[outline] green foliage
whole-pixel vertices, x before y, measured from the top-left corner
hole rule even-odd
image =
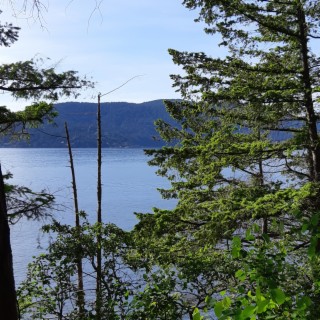
[[[319,313],[319,230],[319,214],[320,148],[317,125],[318,120],[317,99],[319,92],[319,59],[312,51],[311,38],[318,38],[319,9],[314,1],[228,1],[184,0],[185,7],[199,10],[199,20],[207,24],[206,33],[221,35],[221,45],[229,51],[225,58],[210,57],[204,53],[192,53],[169,50],[174,62],[182,67],[184,75],[171,75],[174,85],[183,97],[185,101],[166,102],[167,110],[179,126],[160,121],[156,122],[162,139],[172,144],[161,149],[146,151],[152,157],[150,164],[158,167],[158,174],[171,180],[171,189],[160,191],[163,197],[178,199],[178,205],[172,210],[155,209],[153,214],[138,214],[140,221],[134,230],[140,250],[153,262],[162,265],[172,264],[179,273],[180,268],[193,270],[195,278],[203,276],[206,261],[211,262],[212,277],[203,277],[203,288],[210,288],[207,293],[207,308],[199,303],[193,317],[197,319],[209,308],[220,319],[316,319]],[[195,259],[199,267],[193,268]],[[189,277],[183,273],[187,282]]]
[[[45,226],[44,231],[49,232],[54,240],[50,244],[46,253],[35,258],[28,268],[27,278],[23,281],[18,289],[19,308],[23,319],[40,319],[48,317],[55,317],[59,319],[95,319],[95,283],[97,275],[96,258],[98,247],[102,248],[102,272],[101,276],[102,290],[102,311],[103,319],[182,319],[187,314],[192,314],[195,305],[203,304],[209,288],[202,292],[205,281],[195,276],[194,272],[198,267],[194,260],[194,269],[181,267],[179,273],[172,267],[153,266],[151,270],[138,254],[131,234],[124,231],[111,224],[90,224],[86,221],[78,228],[54,222],[53,224]],[[84,288],[86,292],[85,311],[82,315],[76,306],[77,292],[76,264],[81,257],[84,268]],[[209,277],[209,266],[207,266],[208,274],[203,269],[203,277]],[[98,234],[102,234],[101,243],[97,242]],[[188,305],[187,300],[192,303],[192,307]]]
[[[78,287],[76,283],[76,263],[80,257],[85,267],[85,288],[86,292],[85,319],[95,319],[95,297],[93,293],[95,289],[96,269],[95,258],[97,254],[98,246],[101,246],[103,259],[102,278],[102,297],[103,301],[102,312],[105,319],[123,319],[128,310],[128,298],[135,285],[135,280],[125,260],[125,254],[130,245],[130,239],[126,233],[112,224],[104,225],[83,223],[80,228],[72,227],[56,222],[43,228],[45,232],[53,232],[55,239],[49,246],[47,253],[39,256],[29,265],[27,277],[18,289],[19,305],[24,319],[38,319],[55,316],[59,319],[80,319],[79,309],[73,307],[76,301]],[[97,240],[98,231],[102,233],[102,241],[98,245]]]
[[[75,71],[57,73],[54,67],[45,68],[41,61],[30,60],[26,61],[0,65],[0,88],[3,93],[8,93],[14,98],[34,101],[22,111],[14,112],[5,106],[0,106],[0,137],[15,138],[28,137],[27,128],[38,126],[47,121],[51,121],[56,115],[52,103],[62,96],[77,96],[76,89],[93,86],[91,82],[78,77]],[[7,319],[17,319],[16,293],[14,287],[14,278],[12,272],[12,258],[8,220],[12,223],[23,217],[38,219],[45,216],[52,205],[54,197],[44,192],[36,193],[27,188],[7,185],[2,190],[1,220],[2,224],[2,236],[0,244],[1,259],[0,263],[3,276],[8,274],[8,281],[1,283],[1,296],[10,298],[6,300],[2,299],[1,309],[5,309],[3,316]],[[24,300],[23,305],[29,305],[31,300],[35,298],[39,304],[43,299],[44,305],[39,308],[37,317],[42,319],[42,314],[47,310],[61,319],[61,314],[66,299],[72,299],[67,292],[71,292],[69,278],[73,273],[69,268],[66,273],[62,273],[60,266],[52,261],[43,260],[40,256],[37,267],[32,271],[37,279],[43,274],[43,290],[38,284],[31,281],[29,289],[34,293],[33,298]],[[18,28],[10,24],[0,24],[0,45],[8,47],[18,39]],[[58,275],[55,279],[59,286],[54,288],[50,287],[50,277],[47,273],[53,267],[57,270]],[[53,290],[57,299],[49,301],[45,294]]]
[[[38,100],[41,99],[47,99],[51,101],[55,101],[58,100],[59,96],[69,96],[73,93],[75,97],[79,94],[75,92],[75,89],[79,89],[83,87],[92,86],[91,82],[84,79],[80,79],[75,71],[69,71],[60,73],[56,73],[55,69],[51,67],[47,68],[41,68],[42,59],[38,61],[32,60],[8,64],[4,64],[0,66],[0,74],[2,75],[0,83],[0,89],[11,93],[13,97],[17,98],[32,99]]]
[[[34,102],[26,106],[23,111],[14,112],[5,106],[0,106],[0,138],[14,139],[29,138],[28,129],[40,126],[46,122],[52,123],[57,114],[53,107],[53,102],[58,100],[59,97],[64,96],[79,95],[77,89],[94,86],[92,82],[78,77],[76,71],[70,71],[57,73],[53,67],[46,68],[42,59],[0,65],[0,88],[3,92],[11,94],[14,98],[18,99],[33,100]],[[29,188],[9,185],[5,185],[7,201],[9,221],[14,223],[23,216],[38,219],[49,214],[48,210],[52,208],[54,197],[44,191],[38,192],[33,192]],[[11,24],[0,24],[0,45],[8,47],[18,39],[18,34],[19,28],[15,27]]]
[[[58,232],[58,240],[51,245],[49,253],[54,261],[62,262],[67,267],[80,257],[87,260],[91,268],[95,270],[94,258],[98,244],[104,251],[103,297],[104,313],[109,319],[180,319],[187,315],[195,320],[210,318],[243,320],[266,319],[318,319],[320,310],[320,256],[320,187],[320,147],[317,125],[319,115],[317,109],[319,90],[319,59],[312,51],[311,39],[318,39],[320,13],[316,1],[257,1],[183,0],[186,8],[199,10],[199,20],[207,24],[207,34],[219,34],[228,54],[224,59],[211,57],[203,53],[191,53],[169,50],[174,62],[183,67],[184,75],[172,75],[174,85],[182,95],[184,101],[167,101],[166,106],[176,125],[159,119],[157,126],[160,135],[168,144],[165,148],[145,151],[152,157],[150,164],[158,167],[158,174],[169,179],[172,188],[160,191],[163,197],[177,199],[177,205],[172,211],[155,208],[152,214],[137,214],[140,221],[131,233],[125,233],[113,226],[95,225],[83,225],[81,231],[57,224],[48,229]],[[21,297],[29,302],[29,306],[38,305],[37,310],[44,311],[33,294],[26,291],[30,284],[26,283]],[[117,273],[120,266],[133,274],[136,281],[126,282],[126,275]],[[48,304],[45,314],[53,314],[58,307]],[[59,280],[59,265],[53,265],[52,274]],[[100,230],[104,232],[101,245],[95,241]],[[94,317],[93,308],[89,302],[87,310],[90,317]],[[46,276],[42,274],[36,283],[42,283]],[[54,298],[58,292],[47,289]],[[72,267],[65,272],[72,276]]]
[[[141,292],[137,292],[133,297],[131,306],[132,310],[127,319],[143,319],[147,320],[158,319],[181,319],[183,314],[183,309],[179,306],[180,294],[179,292],[175,292],[176,286],[176,277],[175,272],[166,272],[160,269],[154,271],[150,274],[143,274],[143,278],[146,282],[146,284]]]
[[[52,103],[63,96],[68,97],[72,96],[76,97],[80,94],[78,89],[84,88],[93,87],[93,83],[85,78],[80,78],[75,71],[69,71],[57,73],[54,67],[46,67],[43,59],[32,59],[30,60],[0,65],[0,89],[5,93],[9,94],[16,99],[33,100],[32,104],[24,108],[24,110],[16,112],[11,111],[5,106],[0,106],[0,136],[16,136],[20,137],[26,135],[26,127],[34,127],[44,123],[46,121],[52,121],[57,114],[53,109]],[[0,45],[4,46],[8,46],[17,40],[19,28],[15,27],[10,24],[0,25]]]
[[[55,199],[53,195],[48,193],[44,189],[40,192],[33,192],[30,188],[4,183],[4,189],[6,197],[7,213],[8,220],[10,224],[16,223],[22,218],[32,219],[37,220],[43,219],[51,217]],[[4,181],[8,180],[14,176],[10,173],[6,173],[3,177]]]
[[[17,41],[19,36],[19,32],[20,28],[18,27],[13,26],[11,23],[2,23],[0,26],[0,46],[8,47],[16,41]],[[1,9],[0,11],[0,15],[2,13]]]
[[[6,193],[8,216],[9,222],[12,224],[17,223],[22,217],[35,220],[44,219],[52,216],[52,212],[54,208],[54,201],[55,199],[53,195],[48,193],[44,190],[40,192],[35,192],[30,189],[26,187],[19,186],[13,185],[6,185],[7,189],[11,189]]]
[[[279,250],[280,244],[275,244],[270,241],[257,242],[246,254],[245,257],[241,257],[241,269],[237,270],[234,275],[237,280],[236,285],[228,290],[228,294],[222,293],[223,298],[217,301],[213,300],[209,301],[215,312],[218,319],[306,319],[311,319],[310,309],[312,306],[312,284],[310,280],[306,281],[312,274],[310,267],[307,262],[302,260],[303,256],[298,259],[284,250]],[[288,244],[281,249],[290,247]]]

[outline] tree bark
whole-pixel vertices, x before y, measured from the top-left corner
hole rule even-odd
[[[7,214],[6,200],[5,195],[3,178],[0,164],[0,309],[1,319],[10,320],[18,320],[17,302],[14,277],[13,270],[13,263],[11,247],[10,240],[10,232]]]
[[[317,126],[317,118],[315,112],[312,95],[312,89],[310,71],[309,61],[310,57],[308,46],[307,27],[305,15],[303,8],[301,3],[299,3],[298,10],[297,14],[299,23],[300,43],[300,47],[303,70],[302,77],[304,85],[304,96],[306,113],[307,119],[308,131],[310,142],[310,151],[311,155],[310,159],[312,168],[312,172],[310,172],[310,175],[315,182],[320,182],[320,147]]]
[[[72,177],[72,182],[73,194],[75,214],[75,224],[77,232],[77,241],[80,241],[80,225],[79,208],[78,203],[77,188],[75,174],[73,158],[69,134],[67,123],[65,121],[65,128],[68,148],[70,165]],[[77,266],[78,286],[77,299],[77,303],[79,310],[81,320],[84,316],[85,296],[83,282],[83,272],[82,259],[79,255],[77,258]]]
[[[102,147],[101,126],[101,109],[100,100],[101,96],[99,93],[98,98],[97,121],[97,147],[98,151],[97,160],[98,171],[97,182],[97,201],[98,205],[97,212],[97,222],[99,226],[97,237],[97,246],[98,244],[97,253],[97,269],[96,290],[96,314],[97,320],[101,319],[102,295],[101,288],[102,266],[101,234],[102,212],[102,185],[101,172],[102,158],[101,151]]]

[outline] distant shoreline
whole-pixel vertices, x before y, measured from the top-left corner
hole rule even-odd
[[[156,120],[161,119],[170,124],[175,123],[166,110],[163,100],[157,100],[143,103],[111,102],[101,104],[102,144],[102,148],[159,148],[166,144],[161,140],[154,124]],[[67,122],[72,148],[95,148],[97,144],[97,134],[96,103],[72,102],[68,103],[60,103],[55,105],[58,115],[54,120],[55,124],[45,124],[38,128],[31,128],[27,130],[31,139],[25,140],[10,140],[10,137],[4,136],[0,138],[0,148],[63,148],[67,146],[64,124]]]

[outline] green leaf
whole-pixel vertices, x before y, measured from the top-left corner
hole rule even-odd
[[[223,296],[226,294],[226,290],[224,290],[220,292],[220,295]]]
[[[300,298],[297,303],[297,306],[299,310],[304,310],[312,304],[312,302],[310,298],[306,296],[304,296]]]
[[[277,288],[276,289],[272,289],[271,292],[271,296],[274,301],[279,305],[283,304],[285,301],[286,297],[284,293],[281,289]]]
[[[239,270],[235,273],[235,277],[238,279],[240,280],[238,281],[244,281],[246,278],[246,273],[242,270],[241,269]]]
[[[214,306],[214,310],[215,314],[218,318],[222,316],[224,309],[223,303],[219,301],[220,302],[217,302]]]
[[[262,300],[257,302],[257,313],[261,313],[265,312],[268,308],[269,300],[265,299],[267,300]]]
[[[241,245],[241,240],[238,236],[234,237],[232,241],[232,245],[231,254],[233,258],[237,258],[240,257]]]
[[[146,281],[150,280],[148,279],[148,275],[147,274],[143,274],[143,279]]]
[[[196,320],[202,320],[203,318],[200,313],[199,309],[197,308],[195,308],[192,315],[194,317],[191,319]]]
[[[251,306],[248,306],[242,311],[240,315],[240,319],[244,319],[243,320],[248,318],[252,316],[255,312],[257,308],[258,307],[254,306],[250,305]]]
[[[262,234],[262,238],[264,239],[266,243],[270,243],[270,237],[266,234]]]
[[[212,297],[208,296],[206,296],[205,301],[206,305],[209,306],[213,306],[214,304],[214,299]]]
[[[232,245],[232,246],[237,248],[241,248],[241,241],[240,237],[236,236],[234,238],[233,236]]]
[[[250,229],[247,229],[246,231],[246,235],[245,236],[246,240],[251,241],[253,241],[255,238],[252,234]]]
[[[310,241],[310,244],[308,248],[308,255],[311,259],[314,255],[315,256],[316,251],[316,247],[318,239],[316,236],[313,236]]]
[[[224,309],[228,309],[231,305],[231,299],[229,297],[225,297],[221,302],[222,302]]]
[[[315,227],[318,225],[319,219],[319,214],[317,213],[318,214],[314,214],[311,218],[311,224],[314,228]]]

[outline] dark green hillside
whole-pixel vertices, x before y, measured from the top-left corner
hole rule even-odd
[[[101,103],[102,123],[103,147],[159,147],[164,144],[158,139],[158,135],[154,127],[154,121],[160,118],[172,123],[172,120],[167,113],[162,100],[157,100],[138,104],[122,102]],[[30,129],[31,136],[29,141],[16,141],[10,142],[4,139],[0,140],[0,147],[63,147],[66,145],[64,129],[65,120],[68,124],[73,147],[96,147],[96,117],[97,103],[84,103],[72,102],[57,104],[56,108],[59,114],[55,121],[56,125],[45,125],[38,129]]]
[[[154,121],[158,119],[162,119],[171,124],[175,122],[169,117],[162,99],[138,104],[123,102],[101,103],[102,123],[103,147],[110,147],[119,148],[126,147],[130,148],[143,147],[148,148],[161,147],[164,143],[159,138],[159,136],[155,129]],[[37,129],[30,129],[30,140],[26,141],[9,141],[7,137],[0,137],[0,147],[19,147],[42,148],[54,148],[66,146],[64,123],[68,123],[69,131],[73,147],[78,147],[85,148],[96,147],[96,119],[97,103],[69,102],[56,104],[55,108],[58,112],[58,116],[55,120],[55,125],[47,124]],[[292,135],[285,132],[271,132],[272,139],[276,141],[281,141],[289,138]],[[295,126],[299,126],[298,122]]]

